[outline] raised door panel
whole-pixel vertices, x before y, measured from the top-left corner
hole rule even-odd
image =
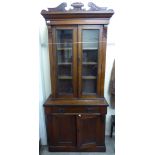
[[[56,73],[53,75],[55,76],[54,79],[55,90],[56,97],[66,98],[71,97],[76,97],[77,95],[77,27],[54,27],[53,30],[53,50],[55,58],[54,63],[53,61],[54,68],[55,69],[51,71]]]
[[[87,98],[94,97],[100,97],[101,85],[101,55],[103,50],[102,49],[102,36],[103,26],[97,25],[81,25],[83,26],[79,26],[78,31],[78,54],[79,62],[78,66],[79,86],[79,92],[78,92],[80,97],[89,97]]]
[[[57,150],[65,149],[66,148],[73,150],[76,148],[76,117],[72,115],[63,115],[59,114],[61,115],[47,115],[47,125],[48,141],[50,149],[52,150],[52,149],[56,151]]]
[[[77,137],[78,149],[82,151],[88,151],[86,150],[96,151],[100,151],[105,150],[104,135],[104,118],[101,117],[103,116],[97,115],[92,115],[85,114],[77,116],[78,135]]]

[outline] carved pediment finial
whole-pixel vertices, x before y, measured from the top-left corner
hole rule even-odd
[[[107,10],[107,7],[99,7],[92,2],[89,2],[88,5],[90,7],[89,11],[103,11]]]
[[[62,3],[58,6],[54,8],[48,8],[47,12],[46,10],[42,10],[41,13],[44,16],[46,16],[46,18],[52,18],[50,17],[54,18],[54,16],[56,16],[60,13],[68,15],[66,14],[70,13],[74,13],[75,17],[77,12],[77,14],[81,14],[81,16],[85,17],[86,14],[91,15],[89,16],[93,17],[92,14],[92,13],[100,15],[99,14],[99,13],[102,14],[102,17],[108,17],[110,18],[114,13],[114,11],[110,9],[107,9],[107,7],[100,7],[96,5],[92,2],[89,2],[88,5],[89,9],[85,9],[84,6],[84,4],[80,2],[75,2],[71,4],[72,8],[67,10],[66,11],[67,4],[68,3],[64,2]]]
[[[74,8],[70,10],[74,11],[79,11],[84,10],[81,8],[85,5],[83,3],[79,2],[74,2],[76,3],[72,3],[71,6]]]
[[[48,8],[48,11],[62,11],[62,12],[66,11],[65,7],[67,7],[67,3],[65,2],[61,3],[60,5],[55,8]]]

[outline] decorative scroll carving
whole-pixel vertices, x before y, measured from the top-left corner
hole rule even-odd
[[[67,7],[67,3],[65,2],[64,2],[62,3],[58,6],[54,8],[48,8],[48,11],[44,10],[42,10],[41,14],[46,14],[54,12],[69,12],[67,13],[72,12],[70,13],[77,12],[81,12],[79,11],[84,12],[88,12],[88,13],[92,11],[100,11],[104,13],[114,13],[113,10],[109,9],[106,8],[108,7],[99,7],[92,2],[90,2],[88,3],[89,9],[87,10],[81,7],[85,6],[84,5],[83,3],[79,2],[72,3],[71,6],[74,7],[68,10],[64,9]]]
[[[85,5],[84,4],[79,2],[74,2],[76,3],[72,3],[71,6],[74,8],[69,10],[72,11],[78,11],[85,10],[81,8]]]
[[[88,5],[90,7],[89,11],[103,11],[107,10],[107,7],[99,7],[92,2],[89,2]]]
[[[48,11],[53,11],[57,12],[58,11],[62,11],[62,12],[66,11],[65,7],[67,7],[67,3],[64,2],[62,3],[58,6],[55,8],[48,8]]]

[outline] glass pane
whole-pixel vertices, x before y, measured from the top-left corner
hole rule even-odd
[[[83,30],[82,33],[82,52],[83,50],[82,56],[83,54],[82,63],[82,93],[86,94],[89,93],[97,93],[97,79],[98,63],[98,59],[99,39],[99,30]]]
[[[88,49],[83,49],[83,62],[97,62],[98,56],[98,50],[92,49],[86,50]]]
[[[85,76],[95,76],[96,78],[97,74],[97,65],[83,65],[82,71],[82,75]]]
[[[90,80],[92,79],[86,80],[88,79],[83,79],[83,92],[84,94],[91,93],[95,93],[97,89],[96,80]]]
[[[58,87],[58,93],[61,94],[69,94],[73,93],[72,75],[72,59],[73,41],[73,30],[57,30],[56,35],[56,43],[57,61],[57,69],[58,81],[57,79]]]
[[[66,93],[67,94],[68,92],[68,94],[73,92],[72,84],[72,80],[64,79],[63,80],[59,80],[58,85],[58,87],[59,93],[63,93],[61,94]]]

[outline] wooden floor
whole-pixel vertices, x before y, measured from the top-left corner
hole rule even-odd
[[[77,152],[79,153],[73,152],[60,152],[62,153],[55,152],[51,153],[53,152],[48,152],[47,146],[42,147],[41,152],[40,150],[40,155],[115,155],[115,148],[114,144],[115,146],[115,141],[114,137],[112,138],[111,138],[107,136],[106,139],[106,147],[107,151],[103,153],[104,152],[96,153],[98,152],[89,153],[85,153]]]

